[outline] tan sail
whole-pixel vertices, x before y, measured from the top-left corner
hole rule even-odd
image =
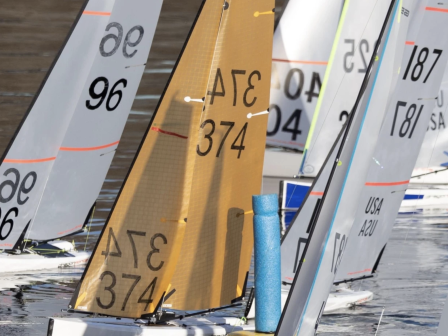
[[[181,254],[172,283],[177,292],[166,302],[176,309],[200,309],[230,304],[231,300],[241,295],[246,273],[249,269],[253,244],[251,195],[260,194],[267,119],[267,114],[247,118],[248,113],[256,113],[267,110],[269,101],[274,12],[274,0],[231,0],[225,5],[216,45],[205,103],[205,109],[201,119],[196,159],[189,205],[188,218]]]
[[[196,154],[197,132],[203,105],[184,102],[184,96],[202,97],[208,81],[223,4],[219,1],[207,1],[204,5],[159,106],[154,119],[143,142],[98,243],[83,277],[77,295],[72,300],[74,309],[88,311],[110,315],[136,318],[145,313],[153,312],[164,292],[169,291],[171,279],[177,263],[185,228],[190,196],[193,167]]]
[[[274,0],[207,0],[204,4],[153,120],[101,236],[71,304],[75,309],[110,315],[136,318],[153,311],[164,293],[176,290],[164,306],[179,309],[196,309],[213,307],[228,303],[241,294],[245,275],[249,268],[252,248],[252,229],[251,196],[260,192],[262,167],[267,119],[267,115],[258,115],[249,119],[246,115],[264,111],[268,109],[273,26]]]

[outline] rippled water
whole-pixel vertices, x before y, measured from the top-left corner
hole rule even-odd
[[[380,265],[378,277],[353,284],[354,289],[366,289],[375,292],[374,300],[365,305],[324,316],[319,330],[322,334],[341,335],[374,335],[377,323],[384,306],[384,314],[378,335],[430,335],[435,333],[448,289],[447,251],[448,247],[448,224],[447,209],[419,211],[415,214],[400,215]],[[84,0],[50,0],[40,1],[22,0],[18,1],[0,0],[0,153],[5,148],[32,99]],[[78,249],[92,248],[116,195],[176,59],[201,0],[165,0],[147,67],[122,138],[99,199],[90,235],[83,234],[68,238],[74,240]],[[46,335],[48,316],[66,316],[60,309],[65,309],[83,269],[62,269],[55,271],[0,277],[0,288],[7,289],[0,292],[0,336],[13,335],[33,336]],[[20,288],[10,289],[15,286],[20,284]]]

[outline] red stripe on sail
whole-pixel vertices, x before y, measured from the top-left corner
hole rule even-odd
[[[188,139],[188,137],[175,133],[167,131],[165,131],[157,127],[151,127],[151,130],[156,132],[163,133],[163,134],[175,136],[184,139]]]
[[[111,14],[110,12],[106,12],[92,11],[83,11],[83,15],[87,15],[102,16],[110,16]]]
[[[316,192],[314,191],[310,193],[310,195],[317,196],[323,196],[324,192]]]
[[[405,44],[408,45],[415,45],[415,42],[413,41],[406,41]]]
[[[425,10],[430,11],[434,11],[448,13],[448,9],[439,8],[431,7],[426,7]]]

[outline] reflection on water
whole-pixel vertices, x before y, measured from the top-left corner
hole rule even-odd
[[[367,289],[375,292],[374,300],[365,305],[354,309],[337,312],[323,317],[319,333],[331,335],[373,335],[383,307],[385,311],[379,335],[426,335],[435,334],[448,287],[448,222],[447,209],[424,209],[418,211],[412,210],[399,216],[381,263],[378,277],[353,284],[354,289]],[[28,0],[14,1],[0,0],[0,153],[6,147],[60,46],[83,1],[79,0],[64,1],[50,0],[39,2]],[[201,0],[165,0],[161,16],[146,70],[133,107],[121,141],[99,198],[90,234],[85,233],[69,238],[74,240],[78,249],[92,249],[106,218],[167,80]],[[63,269],[54,271],[0,277],[0,288],[14,288],[0,292],[0,335],[40,336],[46,334],[48,316],[66,316],[60,309],[65,309],[82,272],[82,269]]]

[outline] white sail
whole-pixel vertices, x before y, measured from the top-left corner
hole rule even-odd
[[[447,167],[448,165],[448,109],[447,111],[448,103],[448,72],[445,70],[444,79],[440,88],[433,113],[432,113],[423,144],[420,150],[419,156],[415,168],[415,169],[440,166]],[[412,175],[419,175],[418,170]]]
[[[366,72],[367,66],[372,54],[384,17],[382,8],[389,6],[387,1],[357,1],[352,0],[345,3],[348,10],[344,10],[341,16],[341,20],[335,40],[332,53],[326,72],[325,77],[308,136],[299,173],[308,176],[316,176],[320,169],[345,121],[353,106],[353,102],[356,98],[358,91]]]
[[[340,0],[335,1],[315,0],[313,1],[292,1],[288,2],[274,34],[272,64],[270,111],[267,135],[267,144],[303,150],[322,83],[344,1]]]
[[[299,210],[282,242],[282,280],[286,282],[292,282],[300,260],[311,229],[311,224],[312,220],[319,209],[321,200],[332,169],[332,164],[336,159],[336,154],[337,150],[340,146],[340,139],[334,144],[326,161],[310,189],[311,191]],[[393,65],[394,61],[395,47],[393,42],[398,38],[394,33],[392,37],[393,40],[386,52],[386,56],[383,63],[379,81],[386,83],[382,87],[384,91],[380,94],[387,98],[389,94],[393,71],[392,66],[396,69],[401,65]],[[347,23],[351,23],[351,16],[356,16],[358,12],[359,7],[355,6],[347,8]],[[381,122],[385,107],[383,109],[379,108],[377,113],[374,117],[369,115],[372,119],[378,129],[378,123]],[[342,87],[349,84],[351,77],[345,77],[340,85]],[[389,1],[384,1],[383,12],[383,21]],[[354,105],[356,97],[350,103]],[[379,100],[384,104],[387,100]],[[333,109],[329,113],[339,111]],[[349,26],[352,31],[356,29],[353,27]],[[357,87],[359,92],[361,84]],[[375,105],[378,100],[374,100]],[[349,97],[354,95],[350,93]],[[363,25],[367,24],[363,21]],[[376,29],[379,31],[381,27]]]
[[[148,56],[163,0],[116,0],[108,24],[105,28],[102,39],[97,45],[95,61],[83,89],[68,129],[58,153],[35,218],[26,237],[37,240],[46,240],[67,235],[81,230],[89,211],[97,198],[115,152],[141,79]]]
[[[447,5],[440,4],[434,1],[428,1],[421,30],[416,38],[406,45],[400,78],[387,110],[386,116],[382,124],[373,158],[371,154],[373,150],[365,143],[370,139],[361,136],[349,164],[355,169],[348,169],[346,175],[342,168],[336,170],[324,199],[321,213],[315,225],[317,229],[313,233],[305,255],[306,261],[295,277],[289,299],[292,304],[284,313],[284,330],[280,327],[280,334],[288,330],[297,331],[296,335],[310,335],[315,333],[319,322],[320,314],[324,307],[347,242],[348,237],[358,205],[363,206],[367,205],[368,211],[365,215],[365,226],[362,232],[364,236],[369,222],[374,216],[378,218],[389,212],[397,211],[402,198],[418,153],[415,149],[421,145],[426,129],[448,57],[448,53],[442,52],[448,48],[448,38],[437,36],[436,32],[446,26]],[[369,170],[368,179],[365,185],[370,191],[369,199],[366,192],[361,192],[363,179],[359,170],[367,166]],[[344,160],[345,149],[341,156],[342,167],[350,156],[350,152]],[[334,208],[324,208],[333,202]],[[372,233],[372,225],[367,234]],[[376,232],[381,227],[378,223]],[[369,130],[372,124],[367,123]],[[343,149],[347,148],[348,140]],[[387,198],[383,203],[381,198]]]
[[[52,167],[58,153],[65,133],[80,96],[91,67],[105,28],[107,24],[114,1],[110,0],[90,0],[81,12],[66,43],[54,64],[35,99],[4,154],[0,167],[0,201],[1,205],[0,228],[0,249],[12,249],[33,218]]]
[[[334,163],[329,161],[325,164],[332,166],[331,171],[318,212],[313,219],[307,245],[299,263],[285,308],[276,335],[311,335],[315,334],[340,262],[355,213],[357,201],[362,189],[360,181],[364,181],[375,142],[378,137],[392,84],[393,74],[398,72],[394,68],[394,53],[401,21],[398,2],[392,1],[387,13],[382,13],[386,19],[379,35],[380,48],[372,69],[370,64],[363,85],[358,100],[348,120],[348,129],[344,133],[341,148],[335,148],[337,155]]]
[[[448,6],[443,7],[429,0],[426,8],[435,8],[443,11],[423,10],[416,14],[423,17],[420,33],[416,36],[412,32],[408,35],[405,55],[403,59],[400,82],[388,113],[372,159],[360,200],[348,243],[335,280],[341,281],[359,278],[372,274],[390,235],[418,155],[416,148],[420,147],[427,130],[427,123],[431,118],[442,76],[448,57],[448,39],[432,37],[438,29],[448,28],[446,23],[448,13],[444,14],[443,10]],[[361,254],[363,258],[355,258],[356,254]],[[419,70],[417,64],[421,64],[423,70]],[[418,58],[419,54],[428,56]]]

